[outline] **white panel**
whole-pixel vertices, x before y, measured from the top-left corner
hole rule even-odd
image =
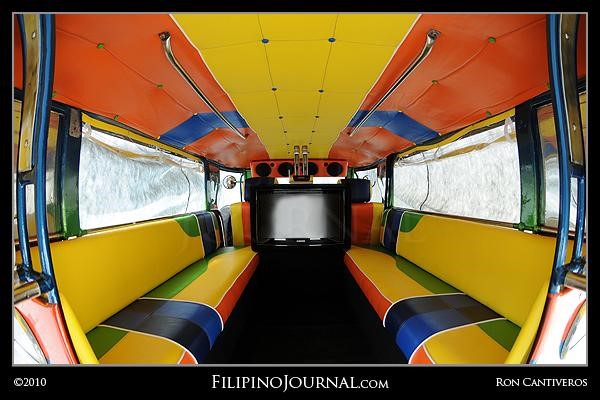
[[[188,160],[151,148],[93,130],[89,125],[85,124],[83,130],[79,176],[79,205],[80,221],[82,229],[91,229],[187,213],[206,209],[204,173],[202,164]]]
[[[521,202],[519,163],[517,144],[514,133],[506,135],[503,125],[478,134],[460,139],[452,143],[408,157],[397,161],[394,171],[394,206],[446,214],[514,223],[519,223]]]

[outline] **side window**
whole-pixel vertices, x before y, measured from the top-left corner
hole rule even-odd
[[[57,154],[56,151],[58,134],[59,128],[63,122],[63,118],[61,114],[51,110],[49,125],[48,138],[48,145],[46,159],[46,205],[49,234],[56,234],[61,230],[60,213],[57,197],[57,183],[58,179],[56,175]],[[16,188],[18,153],[22,102],[18,100],[13,100],[13,107],[13,178]],[[34,193],[34,184],[29,184],[26,190],[26,197],[27,209],[26,209],[28,232],[30,238],[36,237]],[[13,192],[13,230],[14,238],[18,238],[17,229],[16,198],[16,192]]]
[[[559,202],[559,181],[558,166],[557,143],[554,119],[553,104],[548,104],[537,108],[538,129],[540,140],[543,159],[543,177],[545,190],[543,212],[543,225],[555,228],[558,226]],[[574,231],[576,217],[577,201],[576,180],[572,177],[571,186],[570,217],[570,229]],[[579,95],[582,126],[585,140],[587,141],[587,109],[586,92]]]
[[[199,211],[206,209],[204,167],[202,163],[181,157],[100,131],[88,124],[83,124],[79,176],[79,203],[80,223],[82,229],[92,229]]]
[[[399,156],[394,165],[394,206],[404,208],[434,212],[444,214],[484,219],[518,224],[520,218],[521,196],[518,150],[513,118],[466,135],[450,143],[403,158]]]
[[[356,171],[356,177],[360,179],[366,179],[370,181],[371,187],[371,198],[370,202],[383,202],[385,194],[385,162],[376,167],[366,170]]]
[[[243,173],[231,172],[219,170],[219,184],[217,196],[217,204],[219,209],[231,204],[243,201]]]

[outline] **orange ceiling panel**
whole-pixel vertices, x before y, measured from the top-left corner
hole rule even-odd
[[[54,82],[55,100],[116,120],[152,136],[158,137],[189,119],[196,113],[205,113],[211,111],[187,84],[166,58],[158,34],[164,31],[170,32],[173,51],[179,61],[206,95],[221,112],[237,110],[232,102],[213,77],[198,52],[168,14],[58,14],[56,18],[56,52]],[[238,145],[247,154],[257,154],[264,158],[264,147],[252,130],[245,130],[251,137]],[[15,86],[22,87],[20,44],[15,41]],[[249,165],[242,152],[235,152],[230,158],[230,167],[241,167]],[[225,129],[219,135],[226,142],[238,137],[230,130]],[[201,155],[215,153],[211,148],[195,148]]]

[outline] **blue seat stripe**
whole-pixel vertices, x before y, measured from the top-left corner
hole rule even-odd
[[[102,325],[150,334],[170,339],[181,345],[193,354],[198,362],[202,361],[208,353],[222,329],[220,317],[215,310],[208,306],[201,304],[179,301],[156,299],[138,299],[105,321]]]
[[[199,228],[202,238],[205,256],[207,256],[217,250],[217,243],[215,235],[215,230],[214,221],[212,213],[208,212],[199,212],[195,213],[196,218],[197,217]]]
[[[201,113],[194,115],[182,123],[161,135],[159,140],[173,146],[180,147],[186,146],[207,135],[217,128],[228,128],[226,124],[215,114],[211,112],[209,113]],[[248,128],[248,124],[237,111],[221,112],[236,128]]]
[[[363,125],[366,127],[380,126],[392,133],[416,144],[420,144],[439,136],[438,133],[416,121],[404,113],[395,111],[383,111],[379,110],[374,112]],[[349,126],[353,127],[367,114],[368,110],[359,110],[352,119]]]
[[[386,220],[385,221],[383,241],[383,246],[389,250],[395,253],[396,251],[396,245],[401,218],[404,211],[403,209],[390,209],[385,216]]]
[[[460,294],[449,294],[419,297],[401,300],[393,305],[389,310],[384,321],[385,327],[394,334],[396,343],[408,359],[411,357],[414,351],[426,340],[434,334],[454,328],[502,318],[499,314],[461,292]]]

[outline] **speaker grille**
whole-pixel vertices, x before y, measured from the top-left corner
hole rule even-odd
[[[259,163],[256,167],[255,169],[258,176],[263,177],[268,177],[270,174],[272,169],[271,168],[267,163]]]
[[[286,177],[287,177],[293,173],[293,164],[292,164],[288,162],[283,162],[278,166],[277,171],[281,176]]]
[[[331,176],[338,176],[342,173],[343,169],[342,165],[340,163],[336,162],[331,162],[327,167],[327,173]]]

